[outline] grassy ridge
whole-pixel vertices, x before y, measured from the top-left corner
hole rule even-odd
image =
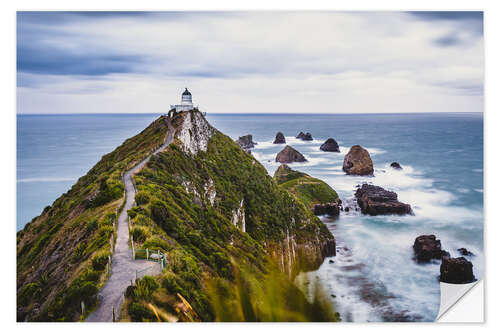
[[[320,252],[322,244],[333,237],[323,224],[300,202],[276,183],[261,164],[222,133],[215,131],[208,143],[208,149],[193,155],[184,152],[178,138],[163,152],[152,158],[145,168],[134,177],[138,190],[136,201],[138,206],[129,211],[133,223],[132,231],[139,247],[162,250],[167,256],[167,266],[163,273],[154,279],[158,287],[150,290],[147,298],[133,288],[128,293],[126,315],[131,320],[155,321],[175,317],[180,320],[254,320],[258,321],[277,320],[313,320],[311,306],[283,271],[286,267],[279,269],[275,258],[268,254],[272,244],[281,251],[285,251],[284,240],[291,237],[297,253],[302,245],[313,248]],[[325,307],[324,317],[334,321],[336,316],[325,315],[333,312]],[[280,287],[271,293],[272,283],[278,283]],[[172,122],[178,125],[182,123],[178,118]],[[301,260],[295,258],[294,264],[299,265]],[[245,223],[245,232],[243,232],[243,215]]]
[[[40,321],[73,321],[79,319],[80,302],[84,301],[88,309],[95,305],[97,291],[105,281],[105,269],[111,249],[110,236],[115,233],[113,225],[117,218],[117,211],[121,205],[124,194],[122,179],[123,172],[127,170],[151,153],[152,150],[164,142],[168,130],[164,118],[160,117],[141,133],[127,140],[112,152],[103,156],[100,161],[67,192],[57,199],[52,205],[45,208],[40,216],[36,217],[17,234],[17,321],[29,320]]]
[[[274,178],[281,187],[294,195],[298,199],[304,203],[308,208],[312,209],[315,204],[322,204],[334,202],[337,202],[339,198],[335,190],[323,181],[312,177],[306,174],[292,169],[285,164],[283,164],[275,172]]]

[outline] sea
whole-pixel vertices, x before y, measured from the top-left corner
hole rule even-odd
[[[352,202],[357,185],[370,183],[396,192],[400,201],[410,204],[414,214],[406,216],[366,216],[355,210],[343,212],[335,219],[322,216],[322,220],[337,238],[337,256],[326,259],[317,271],[299,274],[297,284],[307,292],[319,285],[343,321],[364,322],[391,321],[434,321],[438,313],[440,300],[439,261],[419,265],[414,261],[412,245],[417,235],[434,234],[441,240],[442,247],[454,256],[460,256],[457,250],[464,247],[475,254],[467,259],[472,262],[475,278],[482,279],[484,272],[483,234],[484,229],[483,200],[483,113],[349,114],[208,114],[207,119],[212,125],[234,139],[251,133],[256,144],[252,152],[272,176],[279,165],[274,161],[276,154],[285,146],[272,143],[277,132],[284,132],[287,143],[302,153],[309,161],[289,165],[324,181],[336,190],[343,201]],[[156,118],[158,114],[70,114],[66,115],[17,115],[17,230],[21,229],[59,196],[64,193],[105,154],[111,151],[126,139],[138,133]],[[342,170],[343,157],[352,145],[361,145],[369,151],[375,168],[374,177],[348,176]],[[327,138],[333,138],[340,144],[340,153],[320,151],[319,147]],[[302,141],[294,138],[300,131],[312,133],[314,141]],[[401,164],[403,170],[395,170],[389,166],[395,161]]]

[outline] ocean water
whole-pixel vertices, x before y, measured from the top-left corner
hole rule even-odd
[[[481,279],[483,274],[483,113],[438,113],[434,114],[309,114],[305,115],[273,114],[207,114],[211,124],[234,139],[250,133],[258,144],[251,152],[272,175],[278,166],[273,159],[284,146],[272,144],[276,131],[282,131],[285,135],[287,143],[304,154],[309,162],[290,164],[295,168],[327,182],[338,192],[342,200],[353,200],[356,185],[368,182],[397,192],[400,201],[411,204],[415,214],[411,216],[365,216],[356,211],[342,212],[338,219],[322,218],[337,239],[337,255],[331,262],[328,258],[317,271],[299,275],[297,282],[307,288],[314,284],[303,281],[319,281],[344,321],[434,321],[439,309],[439,262],[419,265],[412,260],[412,246],[415,238],[422,234],[434,234],[442,241],[442,247],[454,256],[458,256],[457,248],[465,247],[476,255],[471,258],[476,278]],[[21,228],[83,175],[105,154],[129,137],[139,132],[158,115],[96,115],[18,116],[17,169],[17,229]],[[375,168],[374,177],[347,176],[342,171],[343,158],[351,146],[359,143],[370,152]],[[341,148],[341,153],[321,152],[318,147],[329,137],[335,138]],[[299,131],[310,132],[315,140],[307,143],[294,138]],[[388,166],[393,161],[399,162],[404,170],[394,170]]]

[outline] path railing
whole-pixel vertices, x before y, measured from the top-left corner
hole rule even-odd
[[[132,241],[133,246],[132,244],[133,259],[136,260],[144,260],[158,262],[160,265],[162,271],[166,266],[166,257],[165,253],[164,253],[159,250],[150,250],[149,248],[143,249],[136,249],[133,240]]]

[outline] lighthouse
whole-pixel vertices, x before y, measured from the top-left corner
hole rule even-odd
[[[185,90],[182,94],[181,97],[181,104],[173,105],[171,105],[171,110],[174,110],[178,112],[183,111],[189,111],[194,109],[192,101],[192,95],[186,87]]]

